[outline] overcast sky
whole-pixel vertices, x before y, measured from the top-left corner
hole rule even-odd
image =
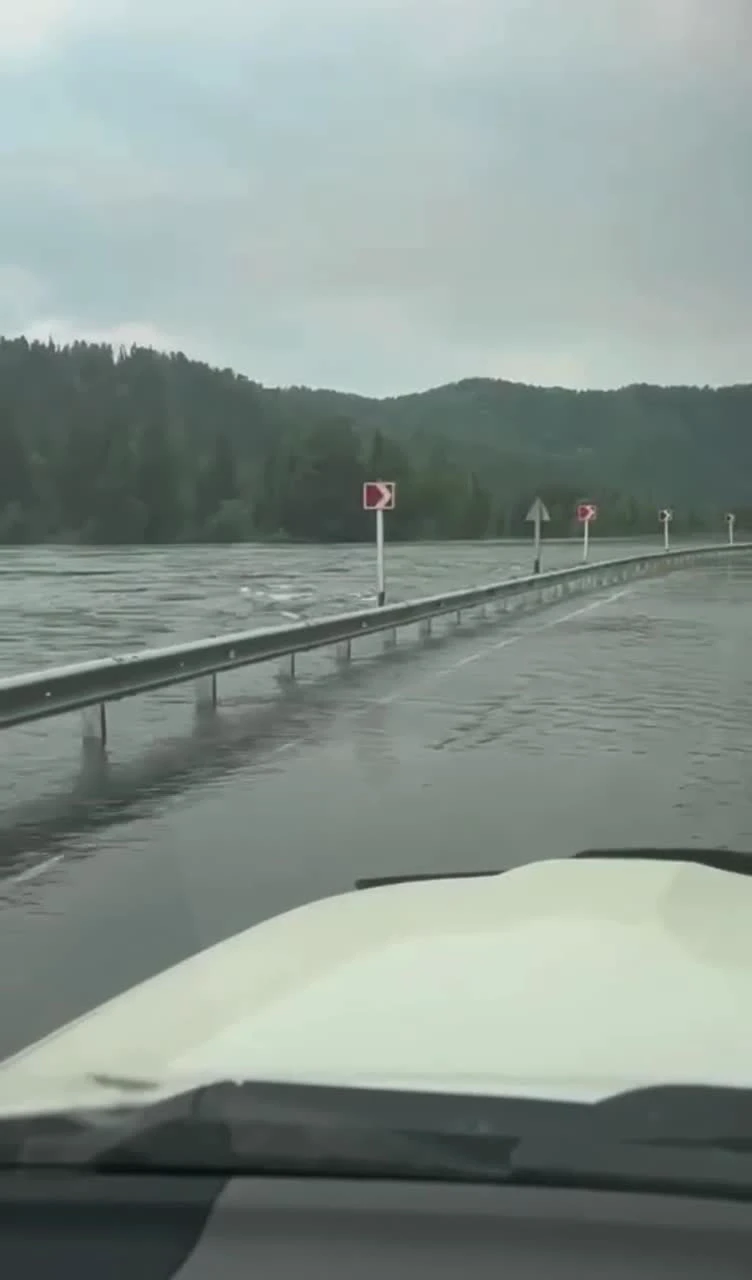
[[[636,381],[711,383],[752,381],[752,0],[16,0],[0,5],[0,333],[152,344],[233,367],[266,384],[330,386],[381,396],[475,375],[571,386],[613,386]]]

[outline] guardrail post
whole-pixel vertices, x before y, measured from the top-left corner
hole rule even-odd
[[[418,634],[421,639],[425,639],[430,637],[432,631],[431,618],[423,618],[418,625]]]
[[[196,709],[203,712],[215,710],[217,706],[217,677],[215,672],[205,676],[199,677],[195,684],[195,701]]]
[[[290,681],[294,681],[296,676],[296,652],[291,653],[283,656],[280,663],[279,672],[279,679],[284,682]]]
[[[395,648],[397,644],[397,628],[394,627],[384,633],[383,647],[385,651],[390,650]]]
[[[345,664],[351,662],[351,639],[338,642],[335,649],[337,663]]]
[[[454,616],[454,623],[457,627],[461,626],[462,620],[462,611],[459,609],[457,609]]]
[[[102,703],[82,709],[82,738],[85,747],[95,746],[104,749],[107,739],[106,703]]]

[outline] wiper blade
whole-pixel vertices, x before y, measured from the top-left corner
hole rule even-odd
[[[117,1105],[85,1112],[0,1120],[0,1167],[84,1167],[97,1170],[220,1172],[258,1171],[336,1175],[438,1177],[496,1179],[503,1175],[506,1157],[520,1130],[517,1099],[446,1098],[433,1094],[252,1082],[245,1084],[220,1082],[188,1090],[162,1101],[140,1104],[132,1093]],[[481,1139],[484,1111],[498,1112],[498,1102],[504,1103],[502,1115],[517,1117],[507,1141],[497,1123],[493,1147]],[[523,1113],[530,1115],[530,1100],[522,1100]]]
[[[508,1156],[514,1142],[490,1148],[471,1139],[446,1139],[436,1135],[353,1127],[335,1128],[259,1122],[243,1126],[182,1122],[174,1122],[147,1131],[100,1153],[91,1167],[100,1172],[257,1174],[296,1176],[409,1178],[413,1179],[499,1182],[509,1176]]]
[[[752,1090],[689,1086],[663,1086],[630,1090],[594,1104],[522,1099],[256,1082],[221,1082],[187,1090],[166,1100],[146,1103],[132,1092],[119,1105],[87,1112],[0,1120],[0,1165],[13,1168],[21,1166],[143,1171],[230,1172],[279,1172],[317,1175],[457,1178],[476,1181],[516,1181],[535,1170],[574,1177],[588,1154],[589,1166],[612,1173],[614,1159],[625,1178],[633,1175],[631,1161],[661,1180],[697,1166],[697,1179],[722,1177],[708,1161],[740,1159],[739,1182],[752,1187]],[[530,1157],[531,1143],[542,1143],[546,1161]]]
[[[604,1099],[593,1106],[591,1132],[600,1137],[628,1137],[643,1143],[667,1142],[696,1146],[745,1146],[752,1143],[752,1089],[704,1085],[658,1085],[630,1090]]]
[[[752,1156],[752,1090],[745,1088],[679,1085],[638,1089],[608,1098],[597,1104],[598,1119],[596,1135],[599,1140],[614,1138],[639,1144],[643,1148],[670,1148],[676,1152],[714,1153]]]

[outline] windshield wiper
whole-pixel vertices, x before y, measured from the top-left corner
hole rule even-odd
[[[436,1177],[494,1181],[504,1176],[507,1154],[517,1139],[521,1115],[563,1105],[512,1099],[448,1098],[433,1094],[255,1082],[240,1084],[219,1082],[186,1090],[161,1102],[138,1102],[138,1091],[126,1080],[127,1090],[115,1105],[60,1114],[0,1119],[0,1168],[83,1168],[106,1171],[254,1172],[346,1176]],[[479,1139],[486,1117],[501,1105],[515,1116],[507,1141],[497,1124],[493,1147]],[[140,1091],[154,1082],[136,1081]]]
[[[168,1100],[139,1105],[132,1093],[123,1105],[63,1115],[0,1120],[0,1166],[140,1172],[241,1173],[459,1180],[478,1182],[528,1182],[576,1185],[652,1185],[684,1187],[688,1191],[710,1185],[752,1198],[752,1090],[691,1086],[665,1086],[627,1091],[594,1104],[317,1086],[222,1082],[188,1090]]]
[[[697,1084],[663,1084],[639,1087],[614,1094],[586,1107],[582,1125],[572,1116],[566,1130],[600,1140],[625,1139],[643,1143],[666,1143],[734,1147],[752,1150],[752,1088]]]

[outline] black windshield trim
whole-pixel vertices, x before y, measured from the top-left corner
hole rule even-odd
[[[678,862],[705,866],[730,873],[752,876],[752,851],[742,851],[723,848],[695,848],[626,847],[620,848],[590,849],[579,851],[571,855],[562,855],[561,861],[586,859],[639,860]],[[517,868],[509,867],[481,870],[439,871],[424,873],[406,873],[358,878],[355,882],[355,890],[361,890],[405,884],[449,880],[497,877]]]
[[[457,879],[493,877],[503,874],[505,869],[493,870],[469,870],[446,872],[440,871],[429,873],[410,873],[358,878],[355,882],[355,889],[359,890],[418,882],[428,882],[442,880],[453,880]]]
[[[747,852],[720,848],[637,848],[592,849],[581,851],[572,856],[576,859],[641,860],[679,862],[701,865],[726,872],[748,876],[752,875],[752,852]]]

